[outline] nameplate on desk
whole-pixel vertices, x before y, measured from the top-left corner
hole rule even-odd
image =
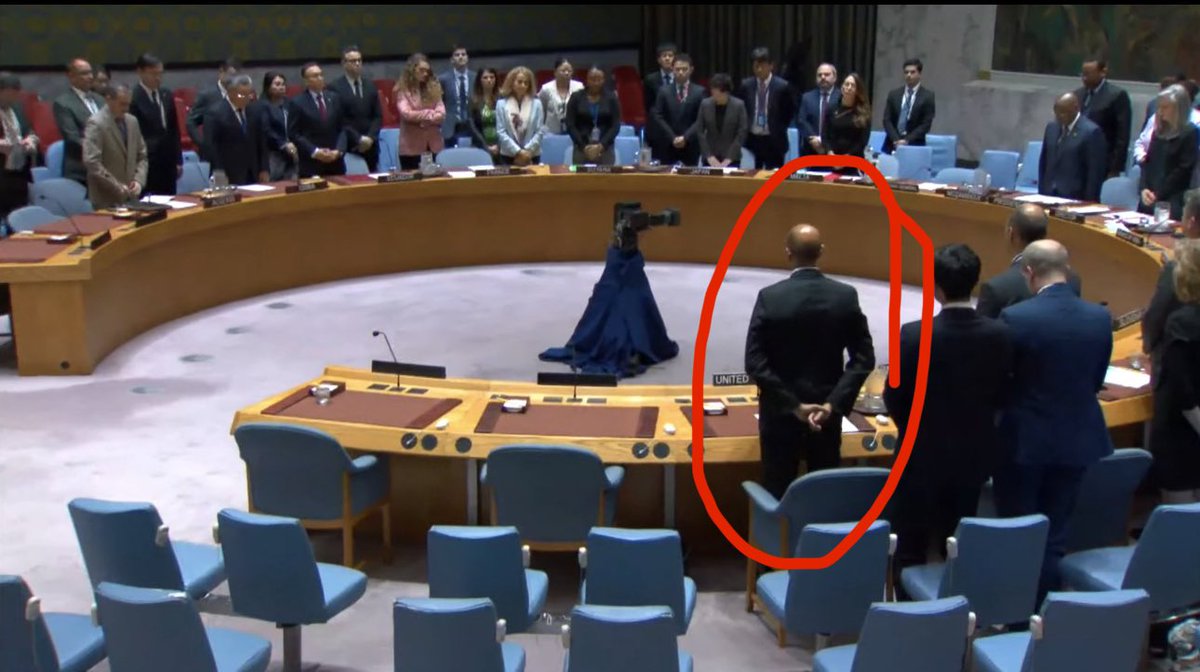
[[[632,173],[635,169],[631,166],[587,165],[575,165],[574,172],[578,174],[607,174]]]
[[[1074,212],[1065,208],[1060,208],[1052,210],[1052,214],[1056,217],[1077,223],[1083,223],[1086,219],[1087,214]]]
[[[712,379],[712,385],[716,387],[752,385],[752,381],[747,373],[725,373],[723,374],[713,374]]]
[[[976,202],[985,202],[989,200],[989,194],[965,189],[956,189],[952,188],[945,191],[944,195],[948,198]]]
[[[681,175],[691,175],[714,176],[746,176],[745,172],[740,170],[728,171],[724,168],[720,167],[705,166],[697,167],[682,167],[676,168],[676,174]]]
[[[1144,308],[1138,308],[1113,319],[1113,330],[1117,331],[1137,322],[1141,320],[1144,313]]]
[[[167,218],[168,211],[165,209],[152,211],[132,217],[135,229],[144,226],[162,221]]]
[[[390,173],[378,176],[376,181],[381,184],[387,183],[416,181],[421,180],[424,176],[418,172],[399,172],[395,173]]]
[[[371,372],[376,373],[382,373],[400,376],[400,375],[440,379],[446,379],[446,367],[380,360],[373,360],[371,364]]]
[[[313,181],[306,181],[288,185],[285,188],[285,193],[289,194],[302,193],[325,189],[328,187],[328,182],[324,179]]]
[[[618,383],[616,376],[611,374],[565,373],[538,372],[537,377],[537,385],[597,387],[616,387]]]
[[[899,191],[903,192],[916,193],[920,191],[919,186],[916,182],[906,181],[892,181],[890,180],[887,182],[893,191]]]
[[[202,204],[205,209],[240,203],[242,199],[242,195],[236,191],[220,192],[211,194],[204,192],[201,193]]]
[[[788,176],[788,180],[795,181],[818,182],[824,182],[825,178],[828,173],[821,173],[803,172],[797,171]]]
[[[502,166],[490,168],[478,169],[473,171],[477,177],[504,176],[524,175],[529,174],[528,170],[520,167]]]
[[[1122,228],[1117,228],[1115,233],[1117,237],[1125,241],[1140,247],[1146,246],[1146,239],[1142,236]]]
[[[87,243],[87,247],[92,250],[98,249],[112,240],[112,236],[110,230],[105,230],[105,231],[94,237]]]
[[[991,196],[991,203],[1005,207],[1014,208],[1021,203],[1015,199],[1027,194],[1019,192],[1001,191]]]
[[[868,186],[874,186],[873,181],[868,177],[849,175],[845,175],[838,177],[835,181],[836,184],[846,184]]]

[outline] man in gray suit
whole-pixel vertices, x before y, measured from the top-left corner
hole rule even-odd
[[[94,76],[92,66],[84,59],[74,59],[67,66],[66,72],[70,85],[69,90],[57,97],[53,103],[53,114],[63,141],[63,176],[86,185],[87,181],[87,171],[83,163],[82,150],[85,126],[90,117],[104,107],[104,99],[92,92]]]
[[[446,113],[442,126],[442,133],[446,147],[455,147],[459,137],[470,137],[469,123],[470,119],[470,100],[475,82],[476,72],[468,70],[469,57],[466,47],[457,44],[452,51],[451,60],[452,68],[439,76]]]
[[[146,182],[148,169],[148,157],[146,147],[136,117],[128,113],[132,97],[128,87],[118,84],[110,86],[105,95],[107,106],[88,120],[84,136],[83,159],[87,169],[88,197],[97,210],[121,204],[138,198]]]
[[[699,112],[699,129],[698,136],[701,153],[701,164],[714,167],[740,167],[742,148],[747,136],[748,122],[746,107],[741,99],[731,96],[732,80],[724,72],[713,75],[709,82],[710,96],[701,102]]]

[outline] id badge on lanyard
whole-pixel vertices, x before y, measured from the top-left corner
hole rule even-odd
[[[591,104],[591,109],[593,120],[593,126],[590,138],[591,142],[598,143],[600,139],[600,130],[598,127],[598,116],[599,104]]]

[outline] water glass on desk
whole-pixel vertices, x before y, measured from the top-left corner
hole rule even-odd
[[[1154,208],[1154,223],[1157,225],[1164,225],[1170,221],[1170,203],[1166,202],[1156,202]]]

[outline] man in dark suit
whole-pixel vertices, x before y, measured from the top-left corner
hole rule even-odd
[[[37,157],[39,140],[22,111],[20,97],[21,83],[18,77],[9,72],[0,72],[0,219],[6,218],[10,212],[29,203],[29,184],[32,180],[32,168]]]
[[[346,125],[339,97],[325,89],[322,70],[316,62],[310,62],[301,67],[301,77],[307,89],[291,100],[295,114],[291,121],[294,125],[294,132],[290,133],[298,149],[299,177],[341,175],[345,173],[343,157],[348,147],[358,145],[358,133]]]
[[[926,136],[931,130],[936,110],[934,92],[921,85],[923,65],[920,59],[912,58],[903,62],[905,85],[890,92],[887,98],[883,119],[886,135],[883,151],[891,154],[895,147],[906,145],[922,146],[926,144]]]
[[[178,178],[182,175],[183,164],[180,133],[172,92],[161,85],[164,67],[162,61],[152,54],[147,53],[140,55],[135,64],[140,85],[133,87],[132,102],[130,113],[137,118],[147,150],[148,158],[147,183],[142,195],[175,195]]]
[[[1129,94],[1123,89],[1107,81],[1107,65],[1103,58],[1095,58],[1083,63],[1081,77],[1083,86],[1075,91],[1075,95],[1081,103],[1082,113],[1098,125],[1105,136],[1108,155],[1106,177],[1118,176],[1125,168],[1129,146],[1132,108]]]
[[[665,86],[674,85],[674,61],[678,48],[672,43],[663,43],[658,45],[656,57],[658,68],[645,77],[643,83],[644,92],[643,101],[646,108],[646,117],[647,122],[644,134],[645,143],[653,148],[659,146],[658,130],[653,122],[653,115],[659,91]]]
[[[941,542],[953,535],[960,518],[975,515],[982,485],[991,474],[998,452],[996,415],[1003,405],[1012,363],[1012,343],[1008,328],[998,321],[978,316],[969,298],[980,277],[980,259],[967,245],[955,244],[938,249],[934,256],[935,293],[942,311],[933,319],[929,370],[924,405],[911,456],[893,500],[892,524],[899,538],[895,565],[897,576],[904,567],[925,563],[929,541]],[[910,429],[909,416],[913,402],[922,325],[916,321],[903,325],[900,334],[900,384],[897,388],[885,387],[884,400],[903,441]]]
[[[1143,353],[1152,355],[1152,360],[1157,378],[1158,366],[1163,359],[1159,350],[1163,343],[1164,331],[1168,317],[1182,305],[1175,291],[1174,278],[1175,261],[1173,260],[1165,264],[1161,272],[1153,295],[1141,321]],[[1184,237],[1191,239],[1200,239],[1200,189],[1193,189],[1185,193],[1181,220]]]
[[[263,115],[253,113],[248,108],[253,96],[253,81],[248,75],[240,74],[227,79],[224,87],[228,94],[228,102],[210,107],[206,113],[205,124],[209,147],[213,174],[224,176],[223,182],[233,185],[243,185],[269,181],[265,132],[262,127]]]
[[[800,137],[800,155],[804,156],[824,153],[821,138],[827,124],[840,103],[840,91],[837,85],[837,69],[833,64],[823,63],[817,68],[816,77],[817,88],[804,93],[800,101],[796,122]]]
[[[189,136],[195,144],[200,157],[206,161],[210,160],[202,129],[206,112],[208,108],[229,99],[223,83],[230,77],[237,74],[241,67],[240,61],[232,57],[226,59],[219,64],[217,82],[214,87],[199,91],[193,105],[189,110],[186,120],[186,126]]]
[[[468,69],[469,55],[465,46],[457,45],[452,48],[451,61],[452,68],[438,76],[442,89],[446,114],[442,126],[442,133],[446,147],[455,147],[459,137],[471,137],[470,126],[470,99],[475,83],[477,73]],[[497,82],[497,89],[501,85]]]
[[[1045,239],[1048,229],[1048,218],[1044,209],[1038,204],[1026,203],[1015,209],[1010,216],[1004,231],[1009,247],[1015,254],[1009,268],[981,285],[977,305],[977,312],[984,317],[997,318],[1003,309],[1028,299],[1033,296],[1021,272],[1022,252],[1029,244]],[[1068,269],[1068,283],[1077,296],[1081,296],[1081,279],[1074,271]]]
[[[94,75],[91,64],[82,59],[74,59],[68,64],[66,72],[70,85],[69,90],[56,98],[53,103],[53,114],[63,142],[64,158],[63,176],[85,185],[87,184],[87,171],[82,158],[82,146],[87,120],[105,106],[104,99],[92,92]]]
[[[746,370],[759,389],[759,428],[764,487],[776,497],[782,497],[789,484],[796,478],[802,456],[809,472],[836,467],[840,463],[841,418],[849,413],[861,387],[875,364],[874,348],[865,316],[861,310],[854,287],[828,278],[815,267],[824,249],[817,228],[800,224],[789,231],[786,245],[787,255],[795,270],[791,277],[759,291],[747,333],[745,361]]]
[[[750,129],[745,146],[754,154],[756,168],[778,169],[783,166],[789,146],[787,128],[795,117],[795,102],[789,92],[790,88],[787,82],[781,78],[773,75],[774,63],[767,47],[757,47],[751,54],[754,76],[744,80],[739,88],[737,95],[745,104],[750,123]]]
[[[1047,517],[1050,524],[1037,604],[1048,590],[1058,590],[1060,581],[1059,564],[1065,550],[1068,524],[1086,468],[1113,452],[1113,446],[1097,396],[1103,386],[1113,347],[1111,315],[1105,307],[1081,300],[1067,284],[1068,256],[1066,248],[1054,240],[1040,240],[1028,246],[1022,256],[1022,273],[1035,297],[1005,309],[1000,316],[1012,331],[1015,357],[1012,391],[1000,422],[1000,438],[1005,451],[994,477],[995,500],[999,516],[1010,517],[1040,513]]]
[[[363,57],[360,49],[356,46],[349,46],[343,49],[342,64],[345,74],[334,82],[331,88],[342,102],[344,114],[347,124],[359,134],[360,139],[353,152],[363,157],[372,173],[376,171],[379,157],[378,137],[382,124],[382,109],[377,89],[372,81],[363,77]]]
[[[1071,92],[1059,97],[1054,106],[1055,121],[1048,123],[1044,134],[1043,147],[1039,160],[1039,193],[1054,196],[1084,201],[1099,202],[1101,186],[1105,178],[1108,158],[1104,135],[1098,126],[1080,113],[1079,101]]]
[[[703,88],[689,81],[693,70],[690,57],[685,54],[677,54],[674,59],[673,84],[660,90],[652,114],[653,124],[656,128],[656,143],[653,154],[662,164],[674,164],[678,162],[688,166],[696,166],[699,159],[698,127],[697,123],[700,103],[706,94]]]

